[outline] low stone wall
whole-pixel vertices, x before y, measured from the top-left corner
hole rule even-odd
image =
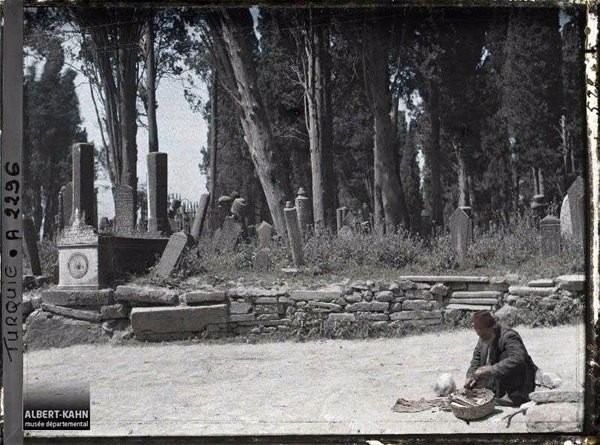
[[[361,281],[334,284],[320,289],[256,288],[245,287],[224,289],[206,288],[184,292],[159,287],[119,286],[114,290],[71,292],[54,289],[43,292],[37,308],[27,320],[25,341],[29,348],[61,346],[90,341],[90,336],[97,335],[96,341],[107,341],[133,337],[139,340],[157,341],[183,339],[194,337],[209,338],[240,337],[255,339],[261,337],[284,338],[340,338],[393,335],[422,330],[440,329],[469,323],[471,311],[486,309],[495,311],[498,318],[510,324],[531,322],[531,318],[543,320],[558,309],[570,313],[581,309],[584,301],[584,276],[561,276],[553,280],[539,280],[522,285],[516,284],[509,278],[437,276],[406,276],[389,283]],[[60,332],[60,322],[70,333],[67,340]]]

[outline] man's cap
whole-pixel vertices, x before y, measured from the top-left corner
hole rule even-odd
[[[495,326],[496,322],[492,314],[488,311],[484,310],[482,311],[478,311],[474,313],[472,318],[473,320],[473,327],[476,329],[482,329],[489,328]]]

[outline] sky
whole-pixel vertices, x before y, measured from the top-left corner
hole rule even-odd
[[[180,80],[164,78],[160,81],[157,93],[157,121],[160,152],[168,153],[168,192],[181,194],[182,198],[192,201],[197,201],[202,193],[206,193],[206,177],[200,174],[198,166],[201,160],[200,149],[206,145],[208,126],[201,114],[192,112],[183,94],[183,85]],[[102,142],[99,127],[90,93],[88,81],[82,74],[78,74],[75,82],[79,99],[81,116],[88,135],[88,141],[101,148]],[[114,206],[107,176],[96,180],[99,191],[98,202],[98,217],[106,216],[112,218],[114,214]],[[147,182],[146,156],[148,152],[148,137],[145,128],[138,127],[137,141],[138,149],[138,179],[139,187]]]

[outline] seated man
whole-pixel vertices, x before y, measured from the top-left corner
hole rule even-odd
[[[478,387],[491,389],[498,399],[506,394],[515,405],[521,405],[529,400],[529,394],[535,390],[535,376],[537,368],[528,353],[519,334],[512,329],[508,328],[497,322],[489,311],[478,311],[473,316],[473,325],[479,339],[474,351],[472,360],[467,373],[466,388]]]

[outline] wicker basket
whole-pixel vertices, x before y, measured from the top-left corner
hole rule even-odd
[[[474,389],[461,391],[453,394],[458,394],[471,400],[477,399],[477,406],[460,406],[456,403],[452,403],[452,393],[449,397],[451,402],[450,405],[453,413],[457,418],[465,420],[473,420],[482,418],[492,413],[495,407],[495,399],[493,391],[486,389]]]

